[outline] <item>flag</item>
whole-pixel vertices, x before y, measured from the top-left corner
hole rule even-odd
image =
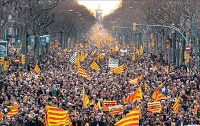
[[[83,85],[83,104],[85,108],[86,108],[89,103],[89,99],[87,95],[86,94],[84,87]]]
[[[0,111],[0,121],[4,120],[3,119],[3,113],[4,112]]]
[[[153,73],[155,71],[157,71],[157,66],[155,65],[156,66],[152,66]]]
[[[138,49],[136,49],[136,52],[139,56],[140,54],[140,53]]]
[[[166,81],[165,81],[160,85],[159,86],[154,92],[152,95],[152,97],[154,100],[155,101],[160,101],[162,99],[167,99],[167,90]]]
[[[89,100],[89,102],[90,106],[94,106],[95,101],[92,99],[93,100]]]
[[[4,106],[3,109],[3,113],[7,116],[13,116],[17,114],[18,114],[19,111],[18,106],[18,105],[14,106]]]
[[[79,65],[80,63],[80,56],[78,52],[78,55],[74,63],[75,65]]]
[[[142,95],[142,91],[140,86],[136,91],[127,97],[124,101],[125,104],[129,102],[135,102],[137,100],[143,99]]]
[[[77,68],[78,70],[79,75],[80,75],[87,78],[89,80],[91,80],[90,75],[89,77],[88,73],[86,73],[84,69],[78,64]]]
[[[169,75],[169,69],[167,65],[165,69],[167,75],[168,73]]]
[[[146,93],[147,89],[147,85],[145,81],[144,86],[144,90]]]
[[[191,73],[192,75],[196,75],[197,73],[197,72],[194,68]]]
[[[100,47],[100,43],[97,43],[96,46],[99,50]]]
[[[114,69],[114,72],[118,74],[119,74],[124,72],[124,65],[122,65]]]
[[[96,106],[96,110],[101,110],[101,105],[99,100]]]
[[[198,102],[197,100],[194,108],[194,111],[193,111],[197,116],[198,106]]]
[[[83,51],[81,51],[81,54],[79,60],[81,62],[83,62],[85,58],[85,54],[84,56]]]
[[[130,84],[136,84],[142,81],[143,77],[143,74],[141,74],[140,77],[134,79],[129,81]]]
[[[143,48],[141,44],[140,51],[140,55],[144,54],[143,53]]]
[[[101,70],[100,69],[98,65],[94,60],[90,66],[91,68],[97,71]]]
[[[115,48],[114,47],[111,48],[113,53],[114,51],[115,53]]]
[[[109,101],[105,100],[103,103],[103,111],[109,111],[109,107],[112,106],[113,106],[117,105],[117,101]]]
[[[132,61],[135,61],[136,57],[135,54],[133,54],[132,59]]]
[[[175,104],[174,103],[173,109],[177,115],[178,112],[181,99],[182,93],[180,93],[180,94]]]
[[[117,44],[115,47],[115,52],[118,52],[119,50],[119,48]]]
[[[160,113],[162,109],[161,104],[160,102],[150,102],[152,103],[147,103],[148,108],[148,112],[149,111],[153,113],[158,113],[156,112]]]
[[[40,69],[37,62],[34,69],[37,74],[40,72]]]
[[[134,53],[136,49],[134,45],[133,47],[133,51]]]
[[[45,120],[45,125],[48,126],[66,126],[64,125],[72,126],[72,124],[68,111],[65,111],[61,109],[54,107],[46,105]]]
[[[78,115],[76,113],[76,106],[74,109],[74,116]]]
[[[123,114],[123,106],[121,105],[115,105],[117,106],[113,106],[109,107],[109,111],[112,116],[116,115],[117,114]]]
[[[106,53],[102,53],[98,56],[100,59],[104,58],[105,54]]]
[[[13,72],[10,77],[10,78],[14,78],[12,77],[16,74]]]
[[[77,52],[75,52],[70,58],[69,61],[72,63],[70,64],[74,64],[77,57]]]
[[[19,77],[21,77],[21,72],[19,70],[18,75],[19,73]]]
[[[116,123],[115,122],[115,126],[139,126],[139,115],[140,111],[139,110],[139,106],[138,106],[130,112],[119,121]]]

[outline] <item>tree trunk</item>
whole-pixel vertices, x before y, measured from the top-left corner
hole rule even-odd
[[[34,53],[34,64],[36,64],[37,60],[38,62],[39,56],[39,35],[35,35],[35,40]]]

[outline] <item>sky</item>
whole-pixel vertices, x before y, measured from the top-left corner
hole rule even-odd
[[[78,0],[79,4],[83,5],[90,9],[91,10],[95,13],[95,11],[98,7],[100,4],[100,7],[103,11],[103,16],[107,15],[111,12],[116,9],[119,4],[121,0]]]

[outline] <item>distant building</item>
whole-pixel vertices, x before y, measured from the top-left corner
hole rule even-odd
[[[95,9],[96,13],[96,18],[98,22],[101,22],[102,20],[102,14],[103,10],[100,9],[100,4],[96,10]]]

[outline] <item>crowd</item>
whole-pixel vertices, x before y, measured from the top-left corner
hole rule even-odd
[[[195,75],[191,74],[192,68],[191,68],[189,73],[185,66],[178,67],[172,64],[169,68],[169,75],[165,71],[165,66],[167,65],[161,56],[155,56],[150,53],[145,53],[142,55],[137,55],[130,46],[127,52],[112,52],[107,46],[102,49],[98,49],[94,46],[91,45],[90,48],[78,48],[78,50],[73,49],[64,54],[64,51],[57,48],[51,49],[49,53],[37,63],[41,70],[38,74],[34,73],[33,52],[29,52],[28,57],[27,66],[22,69],[21,67],[12,63],[6,73],[6,77],[1,74],[0,89],[0,110],[5,106],[10,106],[19,105],[19,114],[10,117],[4,116],[2,121],[0,121],[0,125],[17,126],[43,126],[45,117],[45,106],[48,105],[60,108],[69,111],[70,117],[74,126],[83,126],[87,123],[91,126],[112,126],[124,116],[138,105],[141,106],[142,117],[140,119],[140,126],[179,126],[193,124],[200,124],[200,110],[198,105],[198,113],[195,115],[193,111],[196,101],[200,101],[200,75],[198,71]],[[161,113],[153,113],[148,111],[147,102],[153,102],[151,95],[160,84],[166,80],[167,87],[167,100],[161,100],[162,109]],[[101,111],[94,108],[99,100],[103,107],[103,100],[117,100],[119,104],[123,105],[124,111],[122,115],[115,115],[114,117],[108,112]],[[69,58],[77,51],[88,52],[88,56],[81,64],[82,68],[90,75],[91,80],[88,80],[77,73],[77,68],[69,62]],[[109,57],[120,60],[119,65],[125,65],[124,73],[119,74],[109,73],[108,61]],[[123,100],[140,86],[142,87],[143,99],[135,102],[124,104]],[[92,56],[99,54],[103,52],[107,55],[96,63],[100,66],[100,71],[96,71],[90,68],[90,64],[93,62]],[[86,93],[91,101],[94,101],[94,104],[89,104],[86,109],[83,105],[82,90],[84,84]],[[178,97],[181,91],[182,95],[178,114],[175,114],[172,108]],[[129,83],[130,80],[139,77],[142,73],[144,76],[143,80],[138,84],[133,85]],[[21,51],[17,52],[15,49],[9,50],[9,57],[17,56]],[[132,62],[132,56],[134,52],[136,55],[136,60]],[[155,71],[151,70],[153,65],[159,68]],[[147,85],[147,90],[144,92],[144,81]],[[74,108],[76,108],[76,114],[74,117]],[[15,74],[12,78],[11,75],[14,72]],[[97,51],[92,55],[93,50]],[[19,71],[23,75],[19,76]]]

